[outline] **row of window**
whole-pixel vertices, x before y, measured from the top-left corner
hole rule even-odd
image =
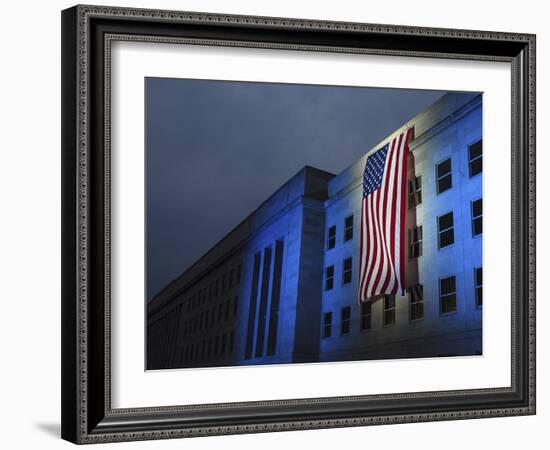
[[[221,323],[223,319],[226,321],[237,316],[238,308],[238,297],[236,296],[231,300],[227,300],[209,309],[204,311],[185,321],[183,328],[182,334],[184,337],[210,328],[217,324]]]
[[[439,295],[440,313],[443,315],[455,312],[457,311],[457,301],[456,278],[455,275],[439,279]],[[409,311],[409,317],[410,321],[414,321],[424,318],[424,297],[422,285],[418,285],[408,289]],[[386,295],[383,299],[383,316],[382,321],[384,326],[389,326],[396,323],[396,299],[394,295]],[[361,303],[360,329],[364,331],[372,328],[372,302]],[[349,335],[351,328],[351,306],[341,307],[340,316],[340,335]],[[476,307],[482,307],[482,267],[474,268],[474,283]],[[323,338],[327,338],[332,336],[333,312],[325,312],[323,316],[322,331]]]
[[[236,285],[240,284],[241,278],[242,266],[240,263],[236,268],[232,268],[207,286],[202,289],[200,289],[192,295],[187,303],[187,313],[201,306],[206,304],[207,301],[210,302],[219,295],[223,295],[228,290],[232,289],[234,284]]]
[[[227,354],[232,354],[234,347],[234,332],[233,332],[209,338],[185,346],[181,351],[180,357],[183,362],[188,362],[207,361],[214,358],[222,357]]]
[[[452,160],[449,158],[437,164],[436,165],[436,189],[438,195],[452,188],[453,184],[452,175]],[[482,172],[482,139],[468,147],[469,169],[470,178]],[[408,203],[410,208],[415,207],[422,203],[422,181],[421,174],[408,181]],[[353,239],[353,215],[344,218],[344,225],[343,242]],[[336,245],[336,224],[328,228],[327,241],[327,250],[333,249]],[[474,229],[474,235],[481,233],[481,220],[479,220],[479,226]],[[479,209],[477,210],[477,216],[481,217],[481,200],[478,200],[479,204]],[[475,202],[473,202],[472,208],[476,208]]]
[[[454,215],[452,211],[437,218],[438,230],[438,249],[444,248],[453,244],[455,240],[454,237]],[[409,258],[414,259],[422,256],[423,233],[422,228],[422,224],[410,229],[408,234]],[[482,234],[482,198],[471,202],[471,217],[472,237]],[[352,258],[350,257],[343,260],[342,281],[342,285],[350,283],[352,279]],[[332,290],[334,286],[335,272],[334,264],[325,268],[325,291]]]

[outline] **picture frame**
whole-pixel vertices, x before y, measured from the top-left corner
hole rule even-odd
[[[62,438],[78,444],[354,426],[535,414],[535,35],[525,34],[246,16],[79,5],[62,11]],[[111,310],[111,222],[110,184],[113,176],[110,170],[111,153],[110,100],[111,44],[116,41],[127,41],[260,48],[269,53],[270,49],[447,59],[507,62],[511,67],[512,216],[511,359],[511,386],[485,388],[351,396],[340,396],[244,402],[120,408],[112,408]]]

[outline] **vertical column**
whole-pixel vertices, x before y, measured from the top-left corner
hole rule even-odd
[[[259,357],[263,356],[264,350],[266,317],[267,313],[267,306],[269,289],[271,270],[272,249],[268,246],[264,251],[264,260],[262,274],[262,283],[261,287],[260,300],[257,331],[256,336],[256,340],[255,357]]]
[[[261,259],[261,253],[259,252],[254,255],[254,262],[249,309],[247,333],[247,337],[245,351],[245,359],[250,359],[252,355],[252,351],[254,335],[256,312],[256,307],[258,291],[259,274]]]
[[[284,243],[282,240],[277,240],[275,250],[272,294],[270,312],[270,317],[268,334],[267,355],[271,356],[275,354],[277,337],[278,321],[280,301],[282,270]]]

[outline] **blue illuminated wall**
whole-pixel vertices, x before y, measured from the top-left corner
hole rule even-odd
[[[479,145],[482,135],[482,104],[480,95],[448,94],[402,128],[414,126],[415,138],[409,145],[415,160],[408,177],[420,176],[422,201],[408,211],[411,226],[422,226],[421,256],[408,260],[415,283],[422,286],[422,298],[415,297],[413,318],[410,292],[392,299],[374,301],[367,312],[356,300],[362,175],[367,154],[337,176],[306,166],[176,280],[166,287],[148,306],[147,337],[147,369],[410,357],[472,355],[482,353],[481,327],[482,315],[480,289],[476,291],[475,269],[482,265],[482,234],[473,235],[472,203],[482,197],[482,174],[470,175],[470,146]],[[453,243],[443,248],[438,247],[438,217],[453,211]],[[441,194],[436,192],[436,165],[450,158],[452,187]],[[455,307],[442,312],[441,280],[454,276],[454,299],[446,293],[447,304]],[[344,277],[344,261],[351,259],[351,279]],[[327,290],[327,268],[333,266],[332,288]],[[334,246],[329,245],[329,231],[335,230]],[[327,337],[327,312],[330,316],[330,333]]]

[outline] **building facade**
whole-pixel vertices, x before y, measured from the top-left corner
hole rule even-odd
[[[357,301],[362,181],[366,158],[383,145],[378,145],[337,176],[306,166],[175,281],[158,294],[147,307],[147,369],[374,359],[474,355],[482,353],[482,97],[475,94],[447,94],[422,113],[386,138],[385,142],[409,127],[414,127],[408,177],[407,248],[407,291],[359,305]]]

